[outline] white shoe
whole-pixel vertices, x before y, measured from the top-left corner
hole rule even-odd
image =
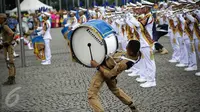
[[[172,59],[168,61],[171,63],[177,63],[179,61],[175,60]]]
[[[33,43],[28,43],[28,46],[29,50],[33,50],[33,48],[31,44]]]
[[[136,81],[141,83],[146,82],[146,79],[144,78],[136,78]]]
[[[183,69],[186,71],[196,71],[197,70],[197,66],[193,66],[195,67],[190,67]]]
[[[133,72],[131,71],[133,70],[129,69],[124,71],[127,73]]]
[[[132,77],[136,76],[140,76],[139,75],[133,72],[131,73],[129,73],[128,76],[132,76]]]
[[[144,88],[152,87],[156,86],[156,82],[146,82],[142,84],[139,85]]]
[[[16,54],[15,52],[13,53],[14,57],[19,57],[19,54]]]
[[[200,72],[198,72],[194,75],[199,76],[200,76]]]
[[[45,61],[40,64],[44,65],[50,65],[52,63],[49,61]]]
[[[179,63],[181,64],[176,64],[176,67],[187,67],[187,65],[183,64]]]
[[[47,60],[42,60],[42,64],[43,63]]]

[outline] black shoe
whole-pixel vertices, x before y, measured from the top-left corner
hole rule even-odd
[[[130,107],[128,108],[130,108],[132,112],[139,112],[133,104],[132,104],[128,106]]]
[[[15,77],[13,76],[9,76],[7,81],[2,84],[5,85],[11,85],[16,84],[15,79]]]

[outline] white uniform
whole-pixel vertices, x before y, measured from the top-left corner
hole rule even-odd
[[[182,31],[182,35],[180,35],[179,31],[177,35],[180,48],[180,63],[176,65],[179,67],[183,67],[188,66],[188,52],[186,47],[185,40],[188,40],[188,38],[184,38],[185,33],[184,30],[184,26],[185,20],[182,15],[183,14],[178,15],[178,17],[181,23],[181,27],[183,32]]]
[[[175,29],[174,33],[170,26],[170,22],[169,24],[169,28],[168,31],[170,39],[170,42],[172,46],[173,52],[171,60],[168,61],[171,62],[179,62],[180,60],[180,49],[177,37],[177,33]],[[175,17],[171,20],[173,20],[174,28],[177,24],[177,19]]]
[[[188,53],[188,60],[189,64],[188,62],[188,68],[184,69],[187,71],[191,71],[186,69],[189,69],[193,68],[197,69],[197,64],[196,53],[194,47],[194,42],[196,41],[195,37],[196,38],[194,34],[193,36],[193,40],[190,40],[188,35],[187,34],[185,35],[188,39],[186,41],[186,45]],[[192,23],[189,25],[189,27],[191,30],[192,31],[193,31],[194,23],[194,19],[191,15],[187,15],[187,19],[188,17]]]
[[[141,45],[141,49],[140,50],[143,56],[142,56],[143,58],[139,61],[138,65],[134,68],[133,69],[137,68],[136,69],[138,70],[139,68],[138,74],[139,72],[140,78],[135,79],[139,82],[143,82],[148,81],[145,83],[140,85],[140,86],[145,87],[157,86],[156,85],[156,81],[155,77],[156,73],[156,67],[154,58],[152,56],[154,55],[150,53],[153,53],[152,49],[148,42],[145,40],[145,36],[144,38],[141,31],[141,26],[140,24],[142,23],[138,22],[134,17],[131,19],[131,21],[133,24],[133,25],[137,27],[138,34],[140,35],[140,40],[139,40]],[[146,29],[150,29],[151,28],[148,28],[152,26],[148,26],[148,24],[150,20],[149,20],[146,26],[145,25]],[[150,32],[149,30],[148,32]]]
[[[49,20],[46,21],[47,27],[47,29],[45,33],[44,32],[44,37],[43,38],[45,42],[45,55],[46,61],[45,59],[46,63],[51,64],[51,58],[52,56],[51,55],[50,42],[52,39],[50,32],[51,26],[51,24]]]

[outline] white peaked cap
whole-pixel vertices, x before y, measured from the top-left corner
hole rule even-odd
[[[187,0],[187,2],[195,4],[195,3],[197,3],[192,0]]]
[[[42,13],[47,16],[51,16],[51,14],[47,12]]]
[[[182,3],[187,3],[187,1],[185,0],[177,0]]]
[[[142,4],[138,2],[136,2],[136,5],[141,6],[142,6]]]
[[[155,4],[148,1],[142,0],[142,4],[150,5],[154,5]]]
[[[88,10],[87,9],[80,7],[79,6],[79,10],[84,11],[84,12]]]
[[[131,6],[136,7],[137,5],[133,3],[130,3]]]
[[[71,9],[70,13],[76,14],[76,11],[72,10]]]
[[[180,5],[181,3],[174,1],[171,2],[176,5]]]

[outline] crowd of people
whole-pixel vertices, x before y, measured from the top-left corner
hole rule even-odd
[[[112,26],[121,46],[121,50],[126,52],[130,59],[137,60],[139,56],[141,57],[137,63],[133,63],[125,61],[119,62],[121,63],[108,72],[94,60],[91,61],[91,65],[97,68],[98,72],[93,79],[90,86],[88,94],[90,104],[94,109],[96,111],[104,111],[98,99],[97,94],[104,80],[101,76],[103,72],[106,78],[110,78],[110,72],[112,72],[112,77],[115,73],[116,76],[124,70],[129,73],[128,76],[138,76],[135,81],[139,82],[141,87],[147,88],[156,86],[156,65],[154,57],[154,52],[157,51],[164,55],[169,53],[168,52],[161,43],[158,42],[159,38],[167,34],[169,38],[173,51],[172,58],[168,61],[171,63],[177,63],[175,67],[185,67],[184,71],[197,71],[197,57],[200,57],[200,12],[199,8],[200,4],[199,2],[187,1],[182,0],[179,2],[167,2],[169,3],[162,2],[155,4],[149,2],[139,3],[140,2],[126,4],[122,6],[110,7],[97,6],[87,9],[81,8],[81,7],[75,10],[68,11],[64,10],[58,12],[45,11],[23,16],[23,21],[28,24],[23,27],[23,32],[26,37],[30,36],[34,33],[39,36],[43,36],[44,44],[40,46],[31,43],[31,39],[25,39],[25,44],[27,44],[29,49],[34,49],[34,53],[42,60],[41,65],[47,65],[51,64],[51,57],[50,42],[52,38],[49,30],[53,27],[68,27],[68,31],[64,36],[68,43],[70,38],[68,34],[71,31],[73,31],[82,24],[94,20],[103,20]],[[13,56],[18,56],[14,51],[13,53],[18,38],[16,36],[18,32],[16,15],[11,14],[9,20],[5,14],[0,14],[0,19],[2,38],[2,47],[4,50],[5,59],[7,63],[9,71],[8,81],[3,84],[8,85],[15,83],[15,75],[16,71],[14,65]],[[123,91],[116,87],[116,80],[105,80],[111,91],[120,99],[134,111],[136,110],[131,100]],[[95,85],[95,80],[99,80],[99,85]],[[200,76],[200,71],[194,75]],[[29,31],[26,31],[26,27],[28,27]],[[13,36],[15,37],[14,42],[13,44]],[[42,59],[39,55],[43,55]]]

